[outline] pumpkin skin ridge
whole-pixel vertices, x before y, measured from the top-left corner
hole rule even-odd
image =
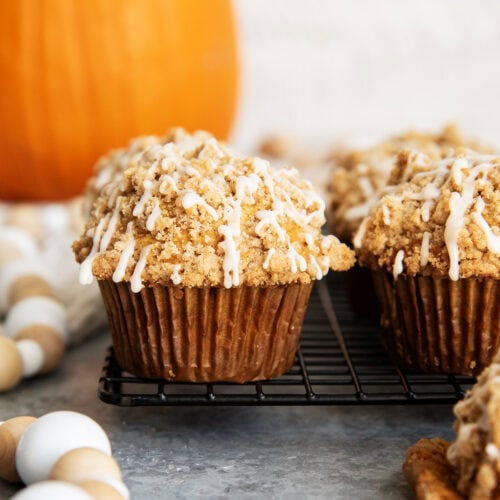
[[[130,138],[141,135],[161,135],[174,126],[181,126],[188,130],[208,129],[219,139],[226,139],[231,129],[237,103],[238,60],[234,14],[230,0],[108,0],[37,0],[0,0],[0,175],[0,199],[9,200],[56,201],[70,198],[81,193],[97,159],[111,149],[126,145]]]

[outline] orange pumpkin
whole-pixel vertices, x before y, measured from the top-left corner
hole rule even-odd
[[[237,58],[234,24],[230,0],[0,0],[0,199],[56,200],[76,195],[81,191],[96,159],[110,148],[125,145],[129,138],[142,134],[161,134],[174,124],[190,129],[203,128],[224,139],[228,134],[235,108],[237,80]]]

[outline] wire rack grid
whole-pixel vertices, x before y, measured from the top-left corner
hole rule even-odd
[[[112,347],[107,353],[98,391],[100,399],[106,403],[124,406],[226,405],[354,405],[383,404],[452,404],[463,397],[466,391],[474,382],[473,378],[464,376],[408,374],[393,365],[381,344],[377,322],[374,318],[359,316],[353,313],[342,277],[336,274],[316,283],[308,308],[294,365],[288,373],[276,379],[243,384],[227,383],[186,383],[136,377],[123,372],[117,362]]]

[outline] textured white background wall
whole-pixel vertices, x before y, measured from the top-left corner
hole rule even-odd
[[[436,128],[448,121],[456,121],[468,132],[500,145],[500,0],[407,0],[235,0],[241,48],[242,75],[240,105],[232,140],[239,147],[250,148],[267,132],[282,131],[299,136],[316,147],[338,140],[351,140],[358,144],[407,127]]]

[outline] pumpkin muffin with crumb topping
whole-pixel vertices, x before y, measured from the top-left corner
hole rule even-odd
[[[386,345],[399,364],[416,371],[469,374],[477,374],[490,363],[500,344],[500,237],[500,157],[482,154],[463,149],[444,159],[436,160],[420,152],[405,151],[400,154],[385,193],[362,223],[353,241],[361,264],[371,269],[377,294],[381,303]]]
[[[415,491],[417,500],[441,499],[446,500],[479,500],[498,499],[500,495],[500,353],[497,353],[491,365],[484,370],[471,390],[466,393],[464,400],[458,402],[454,407],[455,421],[453,428],[456,434],[456,439],[450,443],[441,438],[423,439],[409,448],[403,470],[408,481]]]
[[[114,167],[100,163],[100,171],[110,168],[116,173],[105,183],[88,187],[95,198],[84,233],[73,246],[80,268],[80,280],[87,284],[95,275],[100,286],[108,314],[117,358],[123,368],[135,375],[181,381],[211,382],[220,381],[244,382],[275,377],[287,371],[293,363],[301,327],[313,281],[322,278],[329,269],[346,270],[354,264],[354,253],[334,237],[320,234],[324,221],[324,201],[294,169],[274,170],[266,160],[234,156],[223,144],[206,134],[197,134],[190,142],[178,132],[171,140],[153,140],[138,151],[135,145],[115,154],[112,160]]]

